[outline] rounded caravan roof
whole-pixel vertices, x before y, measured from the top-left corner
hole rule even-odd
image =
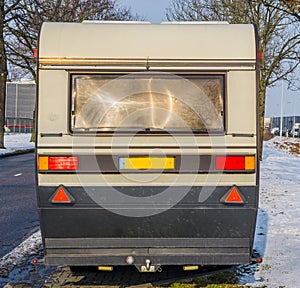
[[[190,22],[189,25],[181,23],[171,23],[155,24],[136,22],[120,22],[90,21],[92,22],[74,23],[44,23],[41,29],[39,47],[39,58],[110,59],[178,59],[225,60],[256,60],[256,41],[254,25],[248,24],[227,24],[223,22],[219,24],[207,22],[209,23]]]

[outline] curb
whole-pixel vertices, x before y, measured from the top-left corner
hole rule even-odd
[[[22,154],[31,153],[35,151],[35,149],[34,148],[31,148],[27,149],[13,151],[5,154],[0,154],[0,158],[4,158],[6,157],[18,155]]]

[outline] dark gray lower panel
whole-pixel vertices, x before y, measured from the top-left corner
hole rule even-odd
[[[56,207],[56,209],[43,209],[41,212],[41,223],[43,230],[43,237],[48,238],[139,238],[246,238],[252,238],[254,234],[256,213],[256,209],[250,208],[236,207],[218,208],[214,209],[196,208],[185,209],[181,208],[173,208],[153,216],[145,217],[127,217],[113,213],[103,208],[77,209],[65,209]]]
[[[46,238],[45,241],[46,247],[52,249],[56,248],[73,249],[82,248],[84,247],[89,249],[98,248],[117,248],[121,247],[130,248],[146,248],[152,247],[154,248],[177,247],[194,248],[192,247],[203,248],[217,248],[219,247],[224,248],[228,248],[233,247],[238,248],[249,247],[250,243],[249,238],[101,238],[103,239],[95,238]]]
[[[108,265],[128,265],[125,260],[129,256],[133,256],[135,265],[141,265],[145,264],[146,259],[150,259],[153,265],[186,265],[190,264],[209,265],[231,265],[245,263],[249,263],[251,254],[250,241],[246,238],[228,238],[224,239],[218,238],[203,239],[199,238],[191,239],[180,239],[176,238],[164,239],[151,238],[145,239],[82,239],[45,239],[46,247],[46,265],[89,265],[93,266]]]
[[[154,215],[145,217],[129,217],[115,213],[96,204],[89,199],[82,188],[66,187],[76,200],[75,205],[54,205],[48,202],[56,187],[45,187],[39,189],[39,206],[42,234],[45,246],[46,265],[126,265],[126,257],[130,255],[135,257],[135,265],[142,265],[150,257],[154,265],[186,265],[190,264],[209,265],[231,265],[249,263],[251,257],[257,211],[258,187],[252,187],[239,187],[248,202],[244,205],[226,205],[221,203],[220,199],[230,187],[216,187],[213,194],[203,203],[197,202],[202,187],[193,187],[188,195],[178,204],[167,210],[162,209],[160,203],[157,204],[158,213]],[[151,191],[129,187],[125,192],[133,194],[150,193],[160,191],[161,187],[154,187]],[[131,209],[146,209],[135,205]],[[129,209],[128,207],[122,207],[121,203],[116,203],[123,209]],[[101,187],[97,189],[101,194]]]

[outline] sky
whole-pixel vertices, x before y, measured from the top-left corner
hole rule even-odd
[[[300,90],[296,91],[292,91],[287,89],[287,83],[283,81],[283,91],[282,88],[282,81],[279,81],[275,88],[268,89],[266,97],[266,102],[265,117],[272,117],[277,116],[278,118],[281,114],[281,97],[282,99],[282,116],[293,116],[294,114],[300,116]],[[300,72],[298,72],[299,77],[300,79]]]
[[[275,88],[268,89],[266,97],[266,103],[265,116],[268,117],[280,116],[282,111],[282,116],[293,116],[295,112],[295,114],[300,116],[300,91],[294,92],[287,90],[287,85],[288,84],[284,83],[284,88],[282,94],[281,81]],[[143,17],[148,21],[157,24],[163,21],[166,21],[165,12],[166,8],[169,7],[171,0],[119,0],[119,3],[125,6],[130,7],[133,14],[137,13],[139,15]],[[280,101],[283,94],[283,101]],[[299,74],[299,80],[300,78],[300,71]],[[281,102],[282,104],[282,110],[281,107]]]
[[[131,11],[132,11],[134,15],[136,13],[152,23],[159,23],[165,20],[166,20],[165,13],[165,9],[169,6],[170,0],[118,0],[119,3],[125,5],[123,6],[131,7]]]

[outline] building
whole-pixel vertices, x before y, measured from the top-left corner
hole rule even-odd
[[[33,114],[35,109],[36,95],[36,85],[34,81],[22,81],[20,82],[7,82],[5,114],[5,131],[10,132],[31,133],[32,129],[33,121]]]
[[[294,115],[296,116],[286,116],[282,117],[282,129],[283,131],[292,130],[294,123],[300,123],[300,116]],[[270,130],[271,130],[276,127],[280,128],[280,125],[281,117],[272,117],[270,120]]]

